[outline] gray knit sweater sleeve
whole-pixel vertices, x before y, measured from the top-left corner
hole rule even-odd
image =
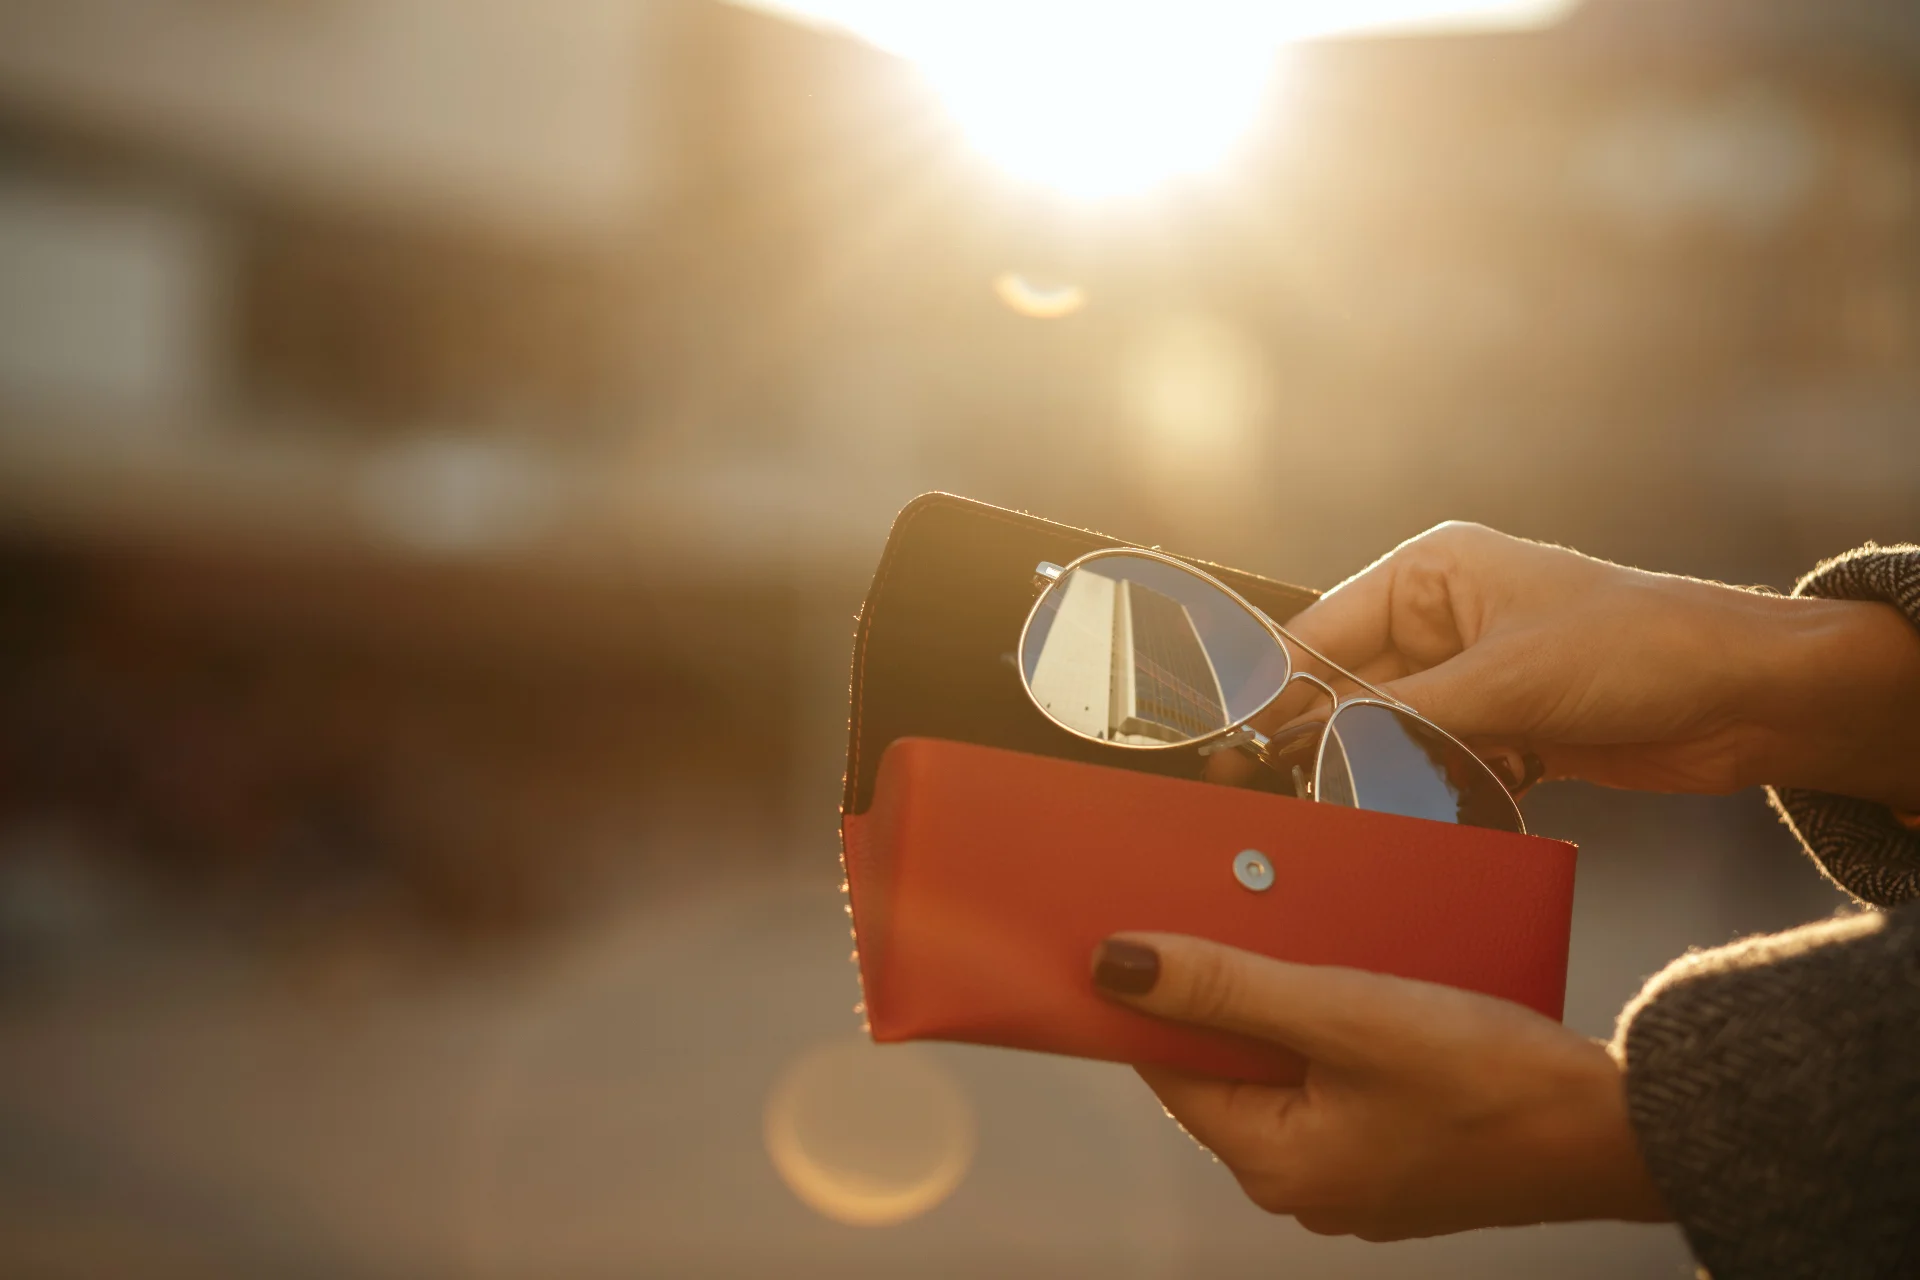
[[[1920,834],[1905,829],[1885,806],[1845,797],[1785,788],[1771,789],[1775,806],[1825,872],[1857,899],[1886,907],[1920,897]],[[1920,626],[1920,546],[1877,547],[1872,544],[1824,563],[1797,583],[1794,595],[1883,602],[1901,610],[1909,620]]]
[[[1782,788],[1774,801],[1823,870],[1858,899],[1893,911],[1871,911],[1687,956],[1667,968],[1623,1011],[1615,1049],[1625,1060],[1629,1110],[1650,1171],[1697,1257],[1715,1279],[1920,1276],[1920,901],[1920,834],[1907,830],[1886,807],[1848,798]],[[1866,548],[1823,565],[1799,584],[1796,594],[1885,601],[1920,626],[1920,547]]]

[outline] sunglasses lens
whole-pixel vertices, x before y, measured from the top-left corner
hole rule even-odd
[[[1525,831],[1518,809],[1507,790],[1481,760],[1417,717],[1389,707],[1360,703],[1343,705],[1331,721],[1320,766],[1319,800],[1374,811],[1516,832]]]
[[[1125,745],[1163,747],[1188,744],[1245,720],[1271,701],[1288,679],[1286,651],[1249,609],[1207,580],[1176,565],[1148,557],[1122,554],[1096,558],[1067,573],[1042,597],[1027,626],[1020,667],[1033,700],[1054,722],[1082,736]]]

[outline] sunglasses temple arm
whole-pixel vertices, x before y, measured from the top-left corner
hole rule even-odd
[[[1297,637],[1283,626],[1267,618],[1267,623],[1277,635],[1292,643],[1340,675],[1376,697],[1395,706],[1404,707],[1408,706],[1402,700],[1351,672]]]

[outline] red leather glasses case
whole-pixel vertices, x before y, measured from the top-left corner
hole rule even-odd
[[[1120,541],[948,495],[928,494],[907,505],[897,519],[863,609],[856,642],[842,835],[867,1018],[875,1040],[948,1039],[1175,1067],[1240,1079],[1296,1080],[1299,1061],[1266,1045],[1159,1022],[1094,995],[1087,974],[1092,947],[1115,930],[1150,929],[1200,934],[1283,959],[1363,968],[1488,992],[1558,1018],[1562,1010],[1576,851],[1560,841],[1363,812],[1197,781],[1204,761],[1191,749],[1131,753],[1084,741],[1050,724],[1021,690],[1012,650],[1035,595],[1031,571],[1041,559],[1061,563]],[[1313,599],[1312,593],[1233,570],[1201,565],[1282,621]],[[1274,867],[1272,888],[1255,893],[1234,876],[1235,855],[1256,848]]]

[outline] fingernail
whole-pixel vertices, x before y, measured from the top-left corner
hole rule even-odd
[[[1093,981],[1098,988],[1118,994],[1139,995],[1151,991],[1158,979],[1160,966],[1157,952],[1150,946],[1125,940],[1109,939],[1101,943],[1095,954]]]

